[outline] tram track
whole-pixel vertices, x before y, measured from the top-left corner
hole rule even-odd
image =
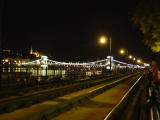
[[[51,85],[53,84],[46,86],[40,86],[37,88],[38,87],[28,88],[28,90],[24,92],[22,88],[22,91],[21,89],[18,91],[13,91],[11,92],[16,92],[16,94],[15,95],[11,95],[6,97],[1,97],[0,102],[0,103],[4,101],[7,101],[12,99],[12,100],[26,96],[34,95],[35,94],[39,94],[47,92],[56,90],[74,86],[76,85],[87,84],[93,82],[93,83],[99,81],[107,80],[111,79],[110,80],[121,77],[122,76],[129,75],[127,74],[119,74],[115,75],[110,75],[100,76],[88,79],[82,79],[71,81],[53,81],[55,82],[54,84],[56,85]]]
[[[55,88],[48,89],[40,91],[36,91],[31,93],[24,94],[23,96],[16,96],[6,99],[1,99],[0,102],[0,113],[4,113],[13,111],[13,110],[30,106],[34,104],[36,104],[46,100],[52,99],[57,97],[60,96],[67,94],[83,89],[94,86],[101,83],[108,81],[111,81],[115,79],[126,75],[122,74],[119,75],[115,76],[112,76],[105,78],[98,79],[85,81],[84,80],[70,85],[62,86]]]
[[[88,118],[92,119],[93,120],[100,120],[104,119],[107,114],[118,104],[119,104],[119,101],[121,101],[128,91],[133,86],[135,82],[140,79],[142,75],[138,75],[140,76],[135,76],[130,78],[130,80],[127,80],[104,92],[103,93],[93,97],[92,98],[80,103],[68,110],[60,113],[55,114],[45,117],[49,120],[62,120],[60,119],[67,120],[71,119],[82,120],[88,120]],[[32,115],[31,120],[36,120],[38,119],[34,119]],[[27,119],[29,118],[28,116]],[[54,117],[51,117],[52,116]]]
[[[0,95],[0,97],[5,98],[7,98],[11,96],[21,96],[25,94],[37,91],[41,91],[42,90],[54,88],[57,89],[55,88],[60,88],[61,86],[65,87],[69,85],[77,84],[79,83],[88,82],[101,79],[101,78],[105,78],[110,77],[108,78],[115,76],[120,76],[125,74],[114,74],[110,75],[102,75],[94,77],[85,78],[85,79],[67,80],[50,80],[52,81],[47,84],[41,85],[37,85],[33,87],[29,87],[19,88],[13,90],[7,91],[9,90],[1,90]]]
[[[67,95],[63,95],[58,97],[58,95],[55,99],[55,97],[53,98],[49,98],[52,100],[49,102],[52,107],[53,107],[53,103],[55,106],[55,104],[59,104],[63,102],[68,101],[76,97],[82,96],[82,95],[87,93],[91,93],[98,90],[99,89],[101,89],[107,86],[107,85],[110,86],[111,86],[112,82],[113,83],[116,85],[117,85],[121,82],[127,79],[136,75],[137,74],[132,75],[134,74],[123,77],[119,78],[118,80],[116,79],[112,81],[109,81],[102,83],[99,84],[82,90],[80,90],[77,92],[69,93]],[[37,108],[39,104],[40,106],[38,107],[42,106],[40,107],[45,108],[47,107],[43,106],[43,104],[46,105],[45,102],[40,101],[42,102],[40,103],[32,106],[37,106]],[[113,85],[111,88],[114,87]],[[32,110],[35,111],[37,110]],[[47,100],[46,102],[48,102]],[[12,113],[14,113],[13,111]],[[1,119],[1,115],[0,117]],[[67,99],[68,98],[70,99]],[[3,114],[2,115],[3,117]]]

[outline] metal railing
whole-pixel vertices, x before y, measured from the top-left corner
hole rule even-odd
[[[149,120],[160,120],[160,102],[158,97],[157,97],[159,93],[159,88],[157,87],[158,86],[152,83],[151,82],[148,90],[148,98],[149,96],[147,104],[149,115]]]
[[[139,103],[138,98],[139,100],[139,96],[141,96],[142,91],[142,87],[141,87],[144,80],[143,79],[144,77],[142,76],[144,75],[140,76],[138,80],[135,83],[128,91],[121,100],[110,112],[104,119],[105,120],[129,120],[136,119],[132,117],[135,111],[136,105],[138,101]]]
[[[135,115],[137,118],[135,119],[143,120],[160,120],[160,89],[159,85],[153,83],[149,81],[148,80],[145,73],[145,75],[141,76],[137,81],[124,96],[121,100],[110,112],[104,119],[105,120],[130,120],[134,119]]]

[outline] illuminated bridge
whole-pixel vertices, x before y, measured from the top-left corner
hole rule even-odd
[[[65,120],[82,120],[81,117],[84,120],[88,120],[88,118],[95,120],[146,120],[146,118],[137,119],[137,117],[149,116],[150,114],[143,113],[145,110],[143,104],[147,103],[148,99],[144,97],[149,93],[145,88],[147,79],[145,70],[140,68],[145,68],[148,64],[141,63],[141,65],[130,64],[120,61],[116,60],[112,57],[109,56],[105,59],[96,61],[80,63],[78,62],[62,62],[51,60],[46,56],[42,56],[41,58],[33,61],[21,63],[17,64],[22,67],[24,66],[33,68],[37,66],[42,67],[43,71],[47,71],[50,68],[55,66],[61,69],[61,67],[65,69],[72,70],[72,67],[74,71],[78,70],[78,73],[69,74],[68,78],[62,79],[53,78],[48,80],[46,76],[41,80],[36,79],[31,77],[27,77],[24,79],[18,79],[18,80],[13,88],[8,91],[9,87],[6,87],[7,91],[1,93],[0,95],[5,98],[0,100],[0,120]],[[86,77],[86,70],[93,72],[99,70],[100,67],[102,71],[104,70],[104,74],[95,75],[97,74],[90,75]],[[110,65],[113,71],[109,75],[105,70],[110,69]],[[153,113],[157,113],[157,111],[153,111]],[[151,113],[151,117],[155,117]],[[124,119],[124,117],[127,118],[129,119]],[[122,113],[126,113],[125,115]],[[150,90],[151,88],[147,89]]]
[[[109,57],[108,55],[106,59],[90,62],[85,62],[81,63],[77,62],[73,63],[75,62],[61,62],[48,59],[48,57],[46,56],[42,56],[40,59],[28,62],[20,63],[17,65],[30,66],[41,66],[43,68],[47,68],[49,66],[54,66],[56,65],[68,67],[72,66],[77,67],[75,66],[80,66],[85,68],[98,67],[107,67],[105,68],[110,69],[110,62],[111,60],[111,68],[111,69],[120,68],[145,68],[143,67],[148,66],[148,64],[144,65],[140,65],[130,64],[116,60],[111,56],[111,59],[110,61],[110,55]]]

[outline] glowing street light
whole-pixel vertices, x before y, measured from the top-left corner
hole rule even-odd
[[[128,55],[128,50],[124,48],[121,48],[119,51],[120,54],[123,55],[129,56]]]
[[[8,62],[10,60],[6,59],[5,58],[5,62]]]
[[[107,40],[107,38],[103,36],[99,39],[99,43],[102,44],[106,44]]]
[[[120,51],[120,55],[121,53],[123,55],[125,52],[122,48]]]
[[[139,59],[137,59],[137,63],[141,63],[141,60]]]
[[[134,61],[137,59],[134,57],[133,60]]]
[[[129,55],[129,59],[132,59],[134,57],[131,55]]]

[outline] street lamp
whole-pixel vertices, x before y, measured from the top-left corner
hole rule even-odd
[[[132,59],[134,57],[131,55],[129,55],[129,59]]]
[[[121,53],[123,55],[125,52],[122,48],[120,51],[120,55]]]
[[[109,41],[109,49],[110,63],[110,74],[112,71],[112,66],[111,55],[111,51],[112,47],[111,49],[112,41],[112,40],[110,36],[101,36],[99,40],[99,43],[102,44],[106,44],[107,40]]]
[[[128,57],[128,50],[126,49],[120,49],[119,52],[121,55],[127,55]]]
[[[141,63],[141,60],[139,59],[137,59],[137,63]]]
[[[119,51],[120,54],[124,56],[124,60],[128,62],[128,49],[123,48],[122,47]]]
[[[107,40],[107,38],[103,36],[101,36],[100,41],[99,39],[100,44],[106,44]]]
[[[134,57],[133,60],[134,61],[137,59]]]

